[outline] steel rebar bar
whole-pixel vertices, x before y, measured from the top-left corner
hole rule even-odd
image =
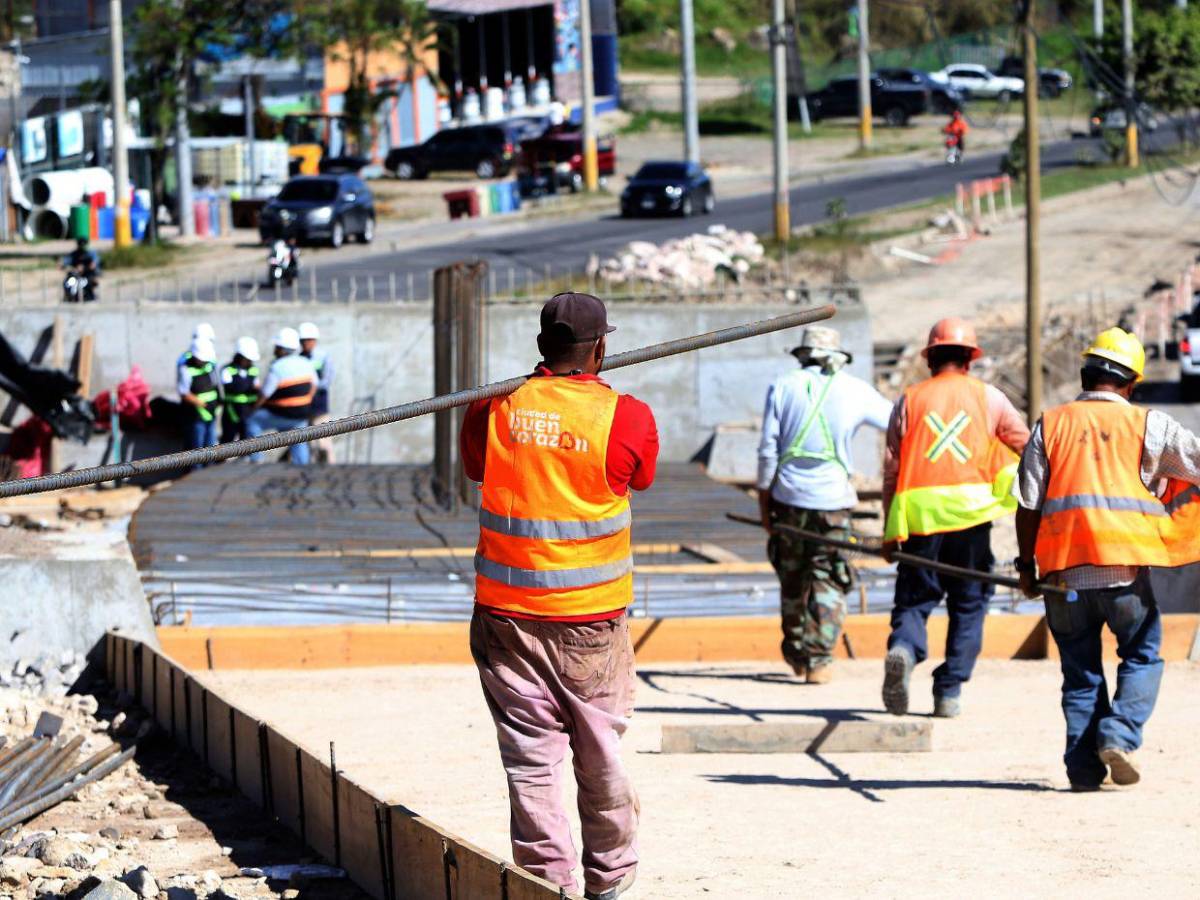
[[[81,775],[86,775],[96,768],[104,764],[106,760],[121,751],[120,745],[112,744],[65,772],[49,780],[38,789],[18,802],[23,805],[32,804],[56,792],[64,786],[68,785]],[[16,803],[10,803],[0,809],[0,818],[7,819],[11,812],[18,808]],[[130,748],[125,758],[132,754],[134,748]],[[0,826],[1,831],[8,826]]]
[[[953,576],[1017,589],[1021,584],[1017,578],[960,567],[902,552],[891,553],[893,561]],[[841,540],[785,524],[776,524],[773,528],[795,534],[809,541],[864,554],[886,558],[881,548],[850,540]],[[1039,582],[1035,586],[1040,593],[1065,599],[1072,602],[1078,599],[1077,592],[1060,586]],[[727,513],[726,518],[740,523],[762,527],[761,522],[749,517]]]
[[[179,470],[259,453],[419,417],[510,393],[522,385],[529,376],[522,375],[499,382],[310,426],[205,448],[172,453],[140,460],[29,478],[0,482],[0,497],[21,496],[130,478],[150,473]],[[771,318],[616,354],[605,361],[603,370],[607,371],[787,329],[831,318],[837,311],[833,305],[825,305]]]
[[[31,799],[23,805],[9,812],[4,812],[0,818],[0,833],[56,805],[74,794],[84,786],[103,778],[110,774],[132,757],[136,751],[136,745],[126,750],[118,756],[89,770],[82,778],[65,783],[54,791],[36,799]]]

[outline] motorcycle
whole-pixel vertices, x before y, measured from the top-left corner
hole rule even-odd
[[[962,153],[961,144],[958,136],[954,134],[947,134],[945,140],[945,147],[946,149],[945,160],[948,165],[956,165],[962,161]]]
[[[95,300],[94,287],[92,281],[81,268],[69,268],[63,282],[63,301],[68,303],[91,302]]]
[[[293,251],[288,245],[278,241],[272,248],[267,263],[267,277],[269,286],[273,287],[280,282],[290,286],[298,273],[298,264]]]

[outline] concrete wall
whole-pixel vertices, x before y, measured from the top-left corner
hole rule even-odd
[[[260,303],[256,304],[147,304],[137,308],[93,306],[71,309],[65,316],[68,349],[86,331],[96,335],[92,391],[115,385],[138,364],[154,393],[175,398],[175,361],[188,344],[195,322],[209,321],[217,332],[220,361],[228,360],[236,336],[254,336],[265,351],[279,326],[314,320],[337,370],[331,406],[337,416],[429,397],[433,391],[431,311],[427,305],[300,305]],[[677,461],[692,459],[708,443],[717,424],[757,419],[769,382],[796,364],[785,351],[799,340],[796,329],[616,371],[609,380],[619,391],[632,393],[651,404],[658,420],[664,460]],[[688,305],[620,303],[610,311],[611,321],[619,327],[608,344],[612,353],[794,311],[795,305]],[[489,382],[529,371],[538,358],[535,342],[540,304],[491,306],[488,311],[485,373]],[[340,461],[380,463],[429,461],[432,454],[432,417],[428,417],[340,438]],[[865,308],[844,296],[834,321],[855,359],[850,371],[870,379],[872,363],[870,327]],[[0,329],[26,353],[62,307],[15,310],[0,316]],[[81,454],[71,453],[78,464],[99,463],[104,443],[98,439]],[[865,443],[859,454],[860,469],[871,471],[875,445]]]

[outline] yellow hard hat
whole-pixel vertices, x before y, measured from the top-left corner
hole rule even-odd
[[[1133,372],[1137,381],[1142,380],[1144,372],[1145,350],[1137,336],[1118,327],[1112,327],[1100,333],[1083,355],[1085,359],[1090,356],[1099,358],[1113,362]]]

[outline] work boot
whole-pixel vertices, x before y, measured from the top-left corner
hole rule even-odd
[[[1085,793],[1098,792],[1102,789],[1100,784],[1086,783],[1078,783],[1072,782],[1070,785],[1070,791],[1073,793]]]
[[[832,680],[834,667],[832,663],[828,663],[818,666],[814,666],[810,664],[807,674],[807,683],[817,685],[829,683]]]
[[[792,660],[788,660],[796,679],[805,680],[809,673],[808,661],[804,660],[800,661]]]
[[[961,705],[960,698],[942,695],[935,695],[934,700],[935,701],[933,715],[940,718],[953,718],[958,717],[961,713]]]
[[[614,900],[632,886],[636,877],[636,869],[631,871],[615,885],[605,889],[597,891],[590,889],[586,889],[584,894],[585,900]]]
[[[1140,772],[1132,752],[1114,746],[1100,749],[1099,754],[1100,759],[1109,769],[1113,783],[1120,786],[1130,786],[1140,782]]]
[[[904,715],[908,712],[909,698],[909,679],[915,663],[912,653],[906,647],[898,645],[889,650],[885,658],[885,677],[882,690],[882,698],[886,710],[895,715]]]

